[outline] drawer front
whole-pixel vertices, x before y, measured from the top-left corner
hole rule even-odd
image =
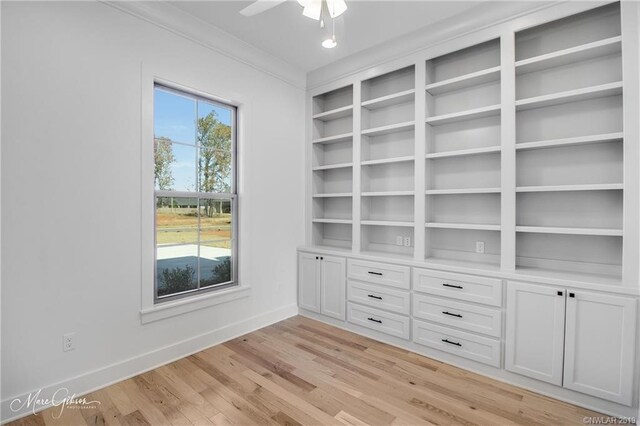
[[[348,281],[347,288],[348,301],[356,302],[361,304],[391,311],[406,315],[410,314],[410,293],[385,287],[353,281]]]
[[[461,328],[473,332],[481,333],[500,338],[502,334],[502,311],[498,309],[473,305],[428,295],[424,295],[415,293],[413,297],[413,316],[422,319],[427,320],[441,324]]]
[[[364,281],[376,284],[384,285],[408,290],[410,287],[410,267],[373,262],[349,259],[348,262],[348,269],[347,274],[348,278]]]
[[[410,321],[408,317],[380,310],[375,308],[363,306],[349,302],[347,307],[348,313],[348,321],[354,324],[360,325],[380,332],[405,339],[409,339],[410,335]]]
[[[417,320],[413,320],[413,342],[446,352],[499,368],[501,361],[501,345],[499,340],[488,338],[465,332],[454,330],[450,328],[424,322]]]
[[[414,290],[420,291],[436,295],[495,306],[502,306],[502,281],[498,279],[487,278],[463,274],[459,274],[414,268],[413,278],[414,282]]]

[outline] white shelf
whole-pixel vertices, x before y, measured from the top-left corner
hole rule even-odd
[[[411,190],[409,191],[390,191],[368,192],[362,192],[361,196],[364,197],[390,196],[413,196],[415,191]]]
[[[362,131],[362,135],[369,136],[376,136],[400,132],[408,130],[413,129],[415,125],[414,121],[405,122],[399,123],[368,129]]]
[[[325,193],[323,194],[315,194],[314,193],[313,198],[339,198],[352,197],[352,193]]]
[[[558,51],[521,60],[515,63],[517,74],[523,74],[583,61],[598,57],[607,56],[621,51],[621,36],[617,36]]]
[[[366,109],[373,110],[408,102],[414,99],[415,95],[415,89],[410,89],[405,91],[399,92],[385,96],[380,97],[366,101],[363,101],[361,105]]]
[[[613,133],[576,137],[560,139],[538,141],[522,143],[516,143],[516,150],[527,150],[545,148],[564,146],[580,145],[589,144],[609,142],[615,142],[622,141],[623,137],[623,132],[617,132]]]
[[[492,116],[499,115],[501,110],[501,105],[498,104],[464,111],[436,116],[430,117],[426,119],[426,123],[434,126],[452,123],[456,122],[481,118]]]
[[[622,94],[622,82],[614,82],[595,86],[567,91],[546,95],[523,99],[516,101],[516,110],[521,111],[530,109],[546,107],[560,104],[581,101],[585,100],[617,95]]]
[[[434,159],[451,157],[462,156],[466,156],[483,154],[496,153],[501,152],[501,146],[493,146],[487,147],[460,150],[441,152],[425,154],[427,159]]]
[[[352,167],[352,163],[339,163],[341,164],[336,164],[320,166],[316,166],[311,169],[314,171],[333,170],[333,169],[348,168]]]
[[[347,141],[352,140],[353,136],[352,132],[348,133],[342,134],[321,138],[312,140],[312,143],[317,144],[325,144],[343,142]]]
[[[457,77],[426,85],[426,91],[432,95],[436,95],[447,92],[457,90],[498,80],[500,77],[501,66],[497,66],[491,68],[471,73]]]
[[[479,194],[500,193],[502,188],[462,188],[460,189],[437,189],[426,190],[425,193],[427,195],[433,195],[456,194]]]
[[[340,118],[351,116],[353,115],[353,105],[348,105],[342,107],[331,110],[313,115],[312,119],[316,119],[322,121],[328,121]]]
[[[608,286],[618,287],[622,284],[620,276],[599,274],[571,272],[538,268],[518,265],[514,274],[518,275],[523,274],[521,279],[525,279],[528,277],[535,277],[583,283],[590,283]]]
[[[312,222],[317,223],[340,224],[352,224],[352,220],[344,219],[312,219]]]
[[[369,160],[365,160],[360,163],[364,166],[371,165],[384,164],[395,163],[406,162],[410,162],[415,160],[415,156],[406,156],[402,157],[388,158],[383,159]]]
[[[582,184],[580,185],[562,185],[540,186],[526,186],[516,187],[516,192],[547,192],[570,191],[586,191],[609,190],[623,190],[623,184]]]
[[[622,236],[622,229],[590,228],[582,228],[560,227],[527,226],[516,226],[516,232],[531,233],[556,234],[577,235],[607,236]]]
[[[471,230],[477,230],[500,231],[501,229],[501,225],[483,224],[457,223],[428,222],[425,225],[426,228],[454,229]]]
[[[385,226],[408,227],[412,227],[414,226],[414,222],[401,221],[390,221],[370,220],[361,220],[361,225],[374,226]]]

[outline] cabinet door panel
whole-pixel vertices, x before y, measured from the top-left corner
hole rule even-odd
[[[567,298],[565,354],[564,387],[630,406],[632,401],[636,319],[636,299],[578,291],[570,293],[575,296]]]
[[[340,257],[322,256],[321,265],[321,313],[338,319],[345,320],[345,315],[346,303],[345,299],[346,295],[346,282],[345,259]]]
[[[298,278],[299,306],[304,309],[315,312],[320,312],[320,261],[316,255],[305,253],[300,253],[298,265]]]
[[[506,341],[505,368],[510,371],[557,385],[562,386],[564,338],[565,301],[565,293],[563,289],[557,289],[538,285],[508,282],[507,289]]]

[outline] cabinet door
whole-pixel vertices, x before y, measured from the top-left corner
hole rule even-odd
[[[345,320],[345,305],[346,281],[345,258],[326,256],[322,256],[321,265],[321,313],[328,316],[343,320]]]
[[[319,256],[306,253],[299,253],[298,274],[298,281],[299,303],[300,308],[315,312],[320,312],[320,263]]]
[[[505,368],[510,371],[557,385],[562,385],[564,338],[565,306],[565,294],[564,290],[529,284],[509,282],[507,286],[507,296]]]
[[[577,291],[569,293],[567,300],[565,354],[564,387],[605,399],[630,406],[632,401],[636,324],[636,300],[631,297],[613,296]]]

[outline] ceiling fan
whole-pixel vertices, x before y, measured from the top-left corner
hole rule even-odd
[[[303,15],[316,20],[320,20],[324,3],[331,17],[334,18],[342,14],[347,8],[345,0],[296,0],[303,8]],[[288,0],[257,0],[240,11],[241,14],[245,16],[253,16],[268,10]]]
[[[337,45],[335,33],[335,18],[346,12],[347,6],[344,0],[296,0],[303,8],[303,15],[319,21],[321,29],[325,27],[324,17],[327,12],[332,20],[333,26],[332,34],[321,43],[323,47],[331,49]],[[277,6],[288,0],[257,0],[239,12],[245,16],[253,16]]]

